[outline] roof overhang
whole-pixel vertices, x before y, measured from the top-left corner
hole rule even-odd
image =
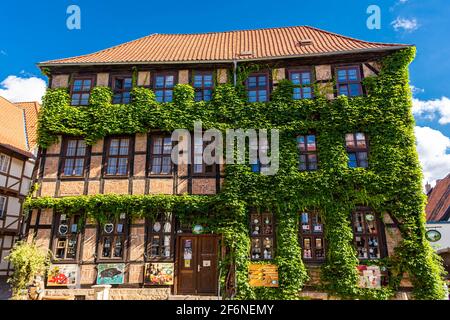
[[[274,56],[258,58],[242,58],[219,60],[195,60],[173,61],[130,61],[108,62],[92,62],[70,63],[58,63],[44,62],[36,64],[39,68],[52,67],[79,66],[91,66],[114,65],[145,65],[178,64],[200,64],[223,63],[232,63],[274,60],[287,59],[311,58],[318,57],[342,55],[372,53],[378,53],[390,51],[395,51],[415,46],[413,45],[399,45],[397,46],[392,46],[381,48],[368,49],[354,50],[307,54],[282,56]]]

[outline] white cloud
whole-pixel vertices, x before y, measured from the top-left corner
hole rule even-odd
[[[438,121],[440,125],[450,124],[450,99],[444,96],[440,99],[430,100],[423,101],[415,98],[413,98],[413,113],[415,116],[424,118],[430,120],[434,120],[437,116],[439,117]]]
[[[411,32],[418,29],[419,27],[419,23],[418,25],[417,19],[414,18],[410,19],[397,17],[394,21],[391,22],[391,24],[394,28],[396,32],[402,30],[407,32]]]
[[[410,88],[413,95],[419,94],[425,92],[425,89],[420,88],[413,85],[410,85]]]
[[[0,50],[0,55],[2,55],[7,56],[7,52],[4,50]]]
[[[11,75],[4,80],[0,83],[0,96],[1,96],[12,102],[36,101],[41,102],[42,97],[46,90],[46,82],[40,78],[34,77],[19,77]]]
[[[424,177],[424,183],[429,182],[433,186],[435,183],[436,179],[443,179],[450,171],[450,153],[446,152],[450,150],[450,138],[446,136],[439,131],[426,127],[415,126],[415,131],[417,146],[417,150],[419,154],[419,158],[423,169]]]

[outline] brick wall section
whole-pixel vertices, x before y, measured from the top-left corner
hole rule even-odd
[[[60,183],[59,192],[59,196],[63,197],[66,196],[73,196],[82,195],[84,192],[84,181],[61,181]]]
[[[108,179],[104,181],[104,194],[128,194],[129,192],[128,193],[129,180],[127,179],[116,180],[110,179]]]
[[[319,65],[315,67],[315,79],[320,81],[331,80],[332,78],[332,73],[331,66],[329,65]]]
[[[138,77],[137,82],[138,86],[150,86],[150,83],[151,75],[149,71],[140,71],[142,72],[138,72]]]
[[[65,75],[56,75],[52,77],[52,88],[67,88],[69,85],[69,75],[67,74],[63,74]]]
[[[97,81],[96,86],[109,86],[109,73],[98,73],[97,76]]]

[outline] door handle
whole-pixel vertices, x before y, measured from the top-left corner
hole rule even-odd
[[[200,272],[201,267],[199,263],[197,270],[198,268],[198,272]]]

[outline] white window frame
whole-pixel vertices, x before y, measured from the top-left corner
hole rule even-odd
[[[7,173],[9,168],[9,164],[11,160],[11,157],[5,154],[1,153],[0,154],[0,172]]]
[[[6,213],[6,209],[7,197],[3,196],[0,196],[0,219],[4,217]]]

